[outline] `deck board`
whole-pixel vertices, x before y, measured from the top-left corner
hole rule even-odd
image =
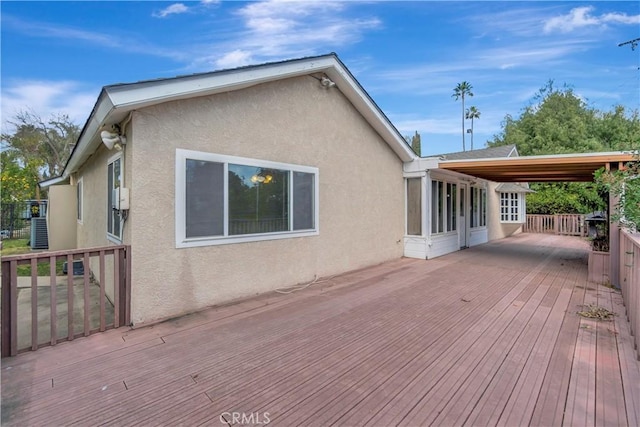
[[[273,425],[537,425],[636,425],[640,417],[640,372],[619,292],[587,282],[586,245],[580,238],[525,234],[427,261],[401,259],[319,281],[301,292],[267,295],[214,308],[155,325],[133,329],[121,328],[2,360],[2,425],[195,425],[244,424],[234,413],[265,423],[265,414]],[[620,314],[611,322],[601,322],[581,318],[575,313],[586,303],[594,303]]]

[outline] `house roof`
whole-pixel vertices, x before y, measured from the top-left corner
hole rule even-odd
[[[511,144],[511,145],[498,146],[481,149],[459,152],[442,154],[434,156],[443,158],[443,160],[452,160],[475,159],[510,157],[517,157],[518,153],[515,145]]]
[[[65,181],[98,149],[101,143],[100,132],[126,120],[129,114],[134,110],[172,101],[238,90],[264,83],[294,77],[313,74],[323,74],[335,83],[335,88],[343,94],[385,141],[402,161],[409,161],[417,157],[403,137],[334,52],[326,55],[310,57],[197,74],[122,84],[111,85],[103,87],[94,107],[66,164],[61,176],[42,182],[42,187]]]
[[[513,193],[534,193],[535,191],[523,185],[515,183],[500,183],[495,190],[496,192]]]
[[[593,173],[601,167],[616,169],[620,169],[628,162],[638,160],[633,152],[601,152],[592,153],[551,155],[479,159],[455,160],[441,160],[437,166],[442,169],[449,170],[496,182],[588,182],[593,181]]]

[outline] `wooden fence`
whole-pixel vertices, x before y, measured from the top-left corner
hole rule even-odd
[[[524,232],[535,233],[541,233],[561,235],[580,236],[587,236],[587,228],[584,221],[584,215],[578,214],[539,215],[535,214],[526,214],[526,223],[524,227]]]
[[[34,253],[3,257],[1,261],[2,269],[1,309],[2,323],[1,357],[14,356],[20,351],[36,350],[40,347],[110,329],[130,324],[130,299],[131,255],[129,246],[122,245],[85,249]]]
[[[634,345],[636,349],[636,357],[640,361],[640,349],[638,346],[638,333],[640,333],[640,291],[638,288],[640,285],[640,234],[632,234],[624,230],[620,230],[620,247],[618,268],[619,276],[619,282],[626,310],[627,320],[629,321],[631,333],[634,338]]]

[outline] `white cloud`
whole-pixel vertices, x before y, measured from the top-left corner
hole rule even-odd
[[[174,50],[119,35],[108,34],[77,29],[75,28],[40,22],[34,21],[26,21],[9,16],[4,15],[2,18],[2,23],[5,28],[9,27],[13,30],[30,37],[53,38],[68,41],[68,40],[87,43],[93,46],[100,46],[115,49],[119,52],[123,52],[136,53],[168,58],[175,60],[185,60],[187,55],[184,50]]]
[[[602,16],[602,22],[608,22],[626,24],[640,24],[640,15],[634,15],[630,16],[625,14],[617,13],[609,13]]]
[[[188,12],[189,8],[182,3],[175,3],[158,12],[154,12],[152,16],[159,18],[164,18],[170,15],[175,14],[180,14]]]
[[[35,112],[43,118],[47,118],[54,114],[67,114],[74,123],[83,126],[91,111],[98,95],[100,88],[89,88],[80,82],[68,81],[21,80],[3,82],[1,103],[2,115],[2,128],[6,131],[7,123],[18,112],[28,110]]]
[[[247,4],[239,8],[235,14],[241,21],[241,28],[234,32],[233,39],[225,43],[219,43],[208,47],[209,51],[216,51],[221,53],[198,58],[192,64],[192,68],[205,68],[211,65],[221,66],[225,64],[238,65],[245,65],[249,63],[325,53],[359,41],[365,31],[380,28],[381,22],[377,17],[350,17],[346,12],[348,4],[330,1],[294,1],[269,0]]]
[[[559,32],[564,33],[568,33],[581,28],[590,27],[603,27],[608,23],[631,24],[636,24],[640,23],[640,15],[629,15],[621,13],[610,13],[598,16],[591,14],[596,9],[592,6],[585,6],[572,9],[568,14],[557,16],[546,20],[543,29],[545,33]]]
[[[250,64],[252,62],[251,53],[246,51],[240,50],[236,50],[226,54],[215,61],[215,65],[219,68],[231,68],[243,66]]]

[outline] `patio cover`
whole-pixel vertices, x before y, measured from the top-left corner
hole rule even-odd
[[[613,170],[623,168],[626,163],[637,159],[633,152],[602,152],[600,153],[568,154],[554,155],[492,158],[486,159],[452,160],[440,160],[439,168],[457,172],[496,182],[589,182],[593,180],[593,172],[602,167]]]

